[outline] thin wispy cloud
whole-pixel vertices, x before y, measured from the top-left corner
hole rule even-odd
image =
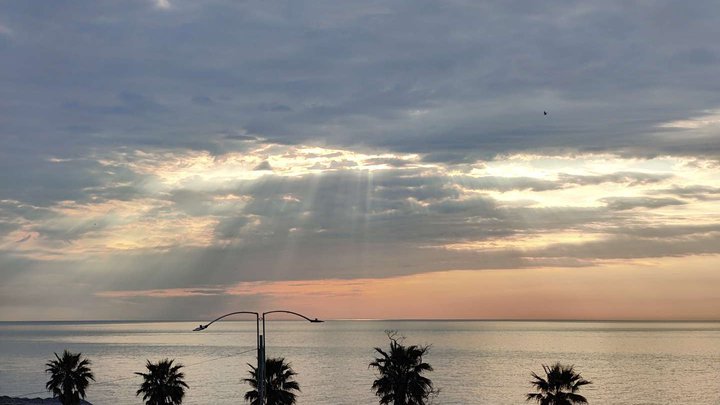
[[[4,35],[10,37],[11,35],[12,37],[14,32],[10,28],[5,25],[1,23],[0,24],[0,35]]]
[[[677,120],[660,124],[659,127],[664,128],[691,129],[701,129],[711,127],[714,129],[720,129],[720,111],[706,111],[704,114],[686,119]]]
[[[169,9],[171,6],[170,1],[168,0],[153,0],[157,8],[164,9]]]

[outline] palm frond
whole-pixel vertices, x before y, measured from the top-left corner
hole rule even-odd
[[[94,376],[90,368],[91,361],[87,359],[82,359],[81,353],[72,353],[65,349],[61,356],[54,352],[55,360],[51,360],[46,363],[46,372],[50,374],[50,379],[46,384],[46,389],[53,393],[53,397],[57,397],[64,403],[79,402],[80,398],[85,398],[87,389],[90,385],[90,381],[94,381]]]
[[[575,372],[574,365],[565,365],[558,362],[550,366],[546,365],[542,365],[545,375],[545,379],[532,371],[531,375],[534,379],[529,383],[539,392],[527,394],[526,401],[535,401],[542,405],[564,405],[587,404],[586,398],[576,393],[581,387],[592,383],[582,378],[580,374]]]
[[[250,364],[249,378],[245,378],[241,381],[250,385],[253,389],[245,393],[244,399],[252,405],[291,405],[295,404],[297,400],[297,396],[295,392],[300,392],[300,384],[293,379],[297,374],[292,368],[290,363],[287,363],[284,358],[271,358],[265,360],[265,404],[259,404],[259,397],[257,389],[259,384],[257,368]]]
[[[427,352],[430,346],[419,346],[415,345],[405,346],[400,343],[399,339],[395,338],[396,334],[387,333],[390,341],[390,350],[386,351],[376,347],[375,352],[380,355],[370,362],[369,367],[376,368],[379,377],[373,381],[372,388],[382,404],[424,405],[428,399],[436,392],[430,379],[422,375],[425,372],[429,372],[433,370],[431,365],[423,361],[423,357]]]

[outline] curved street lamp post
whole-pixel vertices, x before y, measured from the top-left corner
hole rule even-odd
[[[248,314],[255,315],[256,319],[257,353],[257,359],[258,365],[256,371],[258,385],[257,389],[258,393],[259,404],[263,405],[265,397],[265,316],[274,313],[284,313],[294,315],[304,319],[312,323],[322,323],[323,321],[316,318],[312,319],[306,316],[296,312],[285,310],[274,310],[261,313],[249,311],[239,311],[233,312],[223,315],[204,325],[201,324],[192,331],[202,331],[206,329],[212,324],[220,320],[229,316],[241,314]],[[260,323],[262,320],[262,334],[260,330]]]

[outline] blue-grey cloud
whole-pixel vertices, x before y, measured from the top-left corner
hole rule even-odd
[[[686,204],[686,202],[675,198],[640,197],[607,197],[600,200],[607,204],[608,208],[615,210],[626,210],[638,208],[659,208],[669,206]]]
[[[69,1],[62,6],[11,0],[3,3],[4,26],[13,26],[13,35],[0,42],[6,63],[1,66],[4,135],[16,146],[41,143],[43,152],[66,155],[77,147],[160,145],[215,150],[216,146],[205,134],[227,128],[243,129],[278,141],[293,142],[313,140],[345,145],[362,144],[428,154],[430,160],[461,161],[519,150],[602,151],[647,155],[668,153],[718,155],[717,137],[687,136],[685,129],[657,128],[662,123],[694,116],[720,105],[714,85],[720,48],[714,40],[720,33],[714,22],[720,7],[712,1],[633,3],[614,1],[592,4],[562,1],[546,2],[540,7],[512,2],[393,3],[375,2],[329,4],[323,1],[304,2],[302,6],[247,2],[215,1],[203,3],[176,1],[166,10],[143,0],[120,5],[107,2]]]
[[[716,187],[694,185],[680,186],[676,185],[671,188],[657,191],[658,194],[668,194],[677,196],[681,198],[692,198],[700,200],[705,200],[720,199],[720,188]]]

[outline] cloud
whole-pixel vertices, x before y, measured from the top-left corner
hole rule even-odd
[[[601,201],[607,204],[608,208],[615,210],[628,210],[638,208],[659,208],[669,206],[687,204],[684,201],[673,198],[640,197],[639,197],[609,197],[601,199]]]
[[[16,241],[16,243],[22,243],[27,241],[31,239],[34,236],[31,234],[29,234]]]
[[[643,226],[639,225],[633,226],[619,227],[614,230],[608,230],[614,233],[621,234],[626,237],[638,237],[648,239],[664,240],[683,239],[690,237],[706,237],[716,233],[720,232],[720,224],[694,224],[672,225],[665,224],[652,226],[650,225]]]
[[[142,94],[128,91],[121,91],[117,96],[117,102],[105,105],[101,105],[87,104],[75,101],[67,102],[62,105],[65,110],[77,112],[79,115],[84,114],[94,115],[99,114],[117,115],[140,116],[164,111],[166,109],[151,98]]]
[[[641,160],[588,156],[578,159],[522,155],[467,166],[459,174],[451,164],[425,162],[413,155],[374,154],[299,145],[278,145],[260,141],[246,141],[246,150],[217,156],[192,151],[116,153],[98,156],[96,163],[114,174],[96,178],[99,184],[82,188],[73,201],[49,200],[47,208],[34,208],[15,200],[4,204],[7,240],[15,242],[31,233],[37,236],[15,254],[37,259],[95,257],[95,265],[124,276],[113,279],[118,288],[192,288],[246,281],[320,279],[326,277],[352,278],[370,274],[380,277],[462,268],[509,268],[547,266],[586,266],[614,255],[611,241],[624,232],[643,243],[654,234],[671,237],[690,236],[696,233],[694,221],[678,212],[677,224],[653,225],[654,221],[668,221],[668,211],[656,217],[652,210],[704,202],[650,194],[669,194],[667,182],[691,175],[696,168],[682,165],[684,159]],[[558,255],[555,248],[565,243],[579,248],[594,243],[596,255]],[[162,267],[151,286],[141,274],[149,263]],[[684,192],[710,192],[716,187],[711,175],[706,182]],[[259,173],[255,169],[264,162],[272,162],[272,173]],[[698,245],[688,245],[686,254],[704,253]],[[665,173],[665,167],[682,168],[671,176]],[[527,172],[539,177],[516,176]],[[620,190],[625,196],[612,196]],[[214,270],[199,273],[198,268]],[[347,263],[337,264],[340,256]]]
[[[671,178],[673,176],[669,174],[630,172],[618,172],[602,175],[580,175],[560,174],[559,178],[566,183],[580,185],[595,185],[609,182],[620,183],[626,183],[632,186],[638,185],[642,185],[661,182]]]
[[[4,35],[10,37],[11,37],[14,35],[14,31],[5,25],[1,23],[0,24],[0,35]]]
[[[533,252],[543,257],[559,257],[568,258],[572,257],[584,259],[593,258],[597,260],[611,260],[641,258],[679,257],[697,255],[714,255],[718,253],[717,245],[720,241],[720,232],[710,232],[681,238],[631,238],[624,236],[615,237],[600,241],[595,241],[582,244],[559,244]]]
[[[445,270],[595,266],[604,261],[717,253],[720,140],[717,136],[717,20],[720,4],[704,0],[685,4],[608,1],[582,5],[553,0],[539,5],[498,1],[471,3],[304,2],[303,7],[256,1],[163,1],[119,3],[82,0],[61,6],[3,2],[1,36],[0,96],[0,265],[9,291],[39,283],[59,301],[81,284],[90,296],[73,314],[113,300],[158,298],[131,294],[137,290],[163,295],[166,303],[211,302],[213,291],[242,283],[398,276]],[[222,297],[222,303],[259,303],[267,296],[251,296]],[[126,297],[101,295],[101,291],[125,291]]]
[[[693,129],[701,129],[709,127],[717,128],[720,127],[720,111],[707,111],[702,115],[685,119],[672,121],[659,124],[659,128]]]
[[[558,189],[564,187],[564,184],[554,181],[528,177],[510,177],[485,176],[481,177],[468,177],[464,178],[462,183],[464,187],[485,190],[495,190],[500,191],[521,190],[544,191]]]
[[[217,150],[215,142],[197,134],[236,128],[283,143],[318,142],[342,147],[367,146],[421,154],[427,162],[470,163],[506,153],[543,150],[554,153],[605,152],[639,156],[676,155],[717,156],[719,144],[696,125],[671,125],[667,123],[709,122],[717,106],[707,86],[716,75],[712,59],[717,53],[712,22],[720,10],[713,1],[699,1],[680,9],[669,4],[604,2],[587,7],[552,1],[541,8],[519,7],[503,2],[491,2],[482,7],[460,3],[422,7],[368,3],[330,7],[323,2],[309,1],[302,10],[257,2],[174,3],[154,0],[156,8],[172,8],[172,13],[160,13],[139,3],[124,7],[106,3],[78,2],[54,16],[66,41],[54,45],[56,52],[44,52],[43,40],[57,36],[52,27],[33,23],[43,18],[42,7],[23,8],[14,3],[3,4],[3,14],[19,24],[38,27],[23,38],[24,46],[5,49],[9,64],[4,64],[5,90],[6,131],[24,135],[10,141],[19,148],[40,137],[61,156],[70,153],[71,147],[96,148],[110,144],[151,145]],[[69,129],[82,127],[95,134],[89,137]],[[87,36],[85,21],[93,21],[93,35]]]
[[[102,291],[95,294],[100,297],[111,298],[147,297],[167,298],[176,297],[210,296],[218,295],[223,292],[221,289],[199,288],[193,289],[187,289],[180,288],[176,289],[165,289],[147,290],[143,291],[139,290],[125,291]]]
[[[272,171],[272,168],[268,161],[263,161],[252,170],[263,171]]]
[[[702,200],[720,199],[720,188],[696,185],[690,185],[682,186],[676,185],[671,188],[655,191],[659,194],[668,194],[675,195],[682,198],[692,198]]]
[[[196,104],[206,106],[211,106],[215,104],[214,100],[212,100],[212,98],[205,96],[195,96],[191,99],[194,104]]]
[[[157,8],[164,9],[169,9],[171,6],[171,4],[169,0],[153,0]]]

